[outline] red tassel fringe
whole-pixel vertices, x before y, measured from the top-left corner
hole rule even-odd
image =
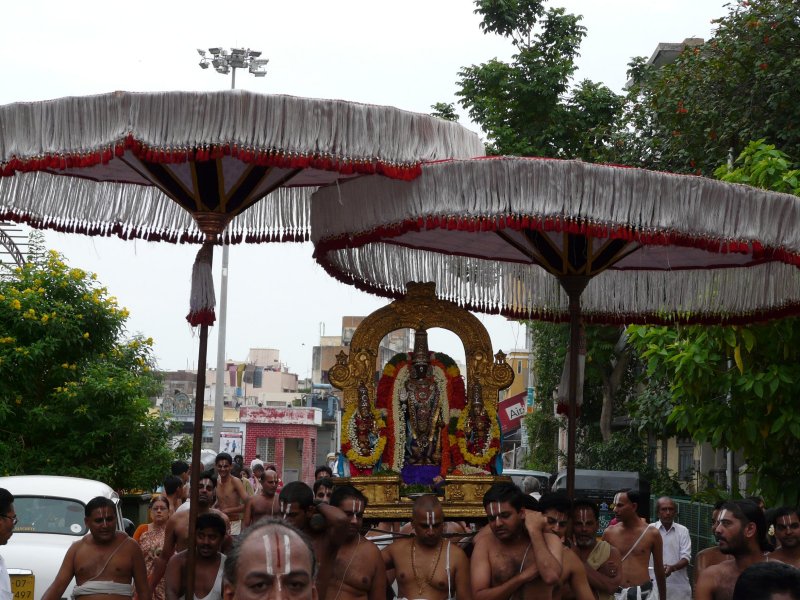
[[[204,309],[196,312],[191,312],[185,317],[191,326],[195,327],[201,325],[212,326],[216,319],[214,309]]]
[[[0,165],[0,176],[13,176],[16,172],[51,171],[90,167],[100,164],[107,164],[112,158],[123,156],[126,151],[130,151],[140,159],[146,162],[165,164],[184,163],[188,161],[204,162],[230,156],[248,164],[293,169],[312,168],[327,171],[339,172],[344,175],[357,174],[380,174],[392,179],[409,181],[418,177],[422,171],[421,163],[396,164],[385,162],[378,159],[352,159],[323,154],[305,154],[289,153],[276,149],[261,149],[241,148],[235,144],[212,145],[189,149],[170,150],[150,147],[129,134],[124,140],[98,150],[86,153],[48,154],[43,156],[25,159],[12,157],[4,164]]]

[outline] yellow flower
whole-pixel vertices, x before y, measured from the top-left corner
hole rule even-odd
[[[41,321],[44,325],[45,324],[47,323],[49,319],[49,315],[46,315],[46,314],[41,317]]]
[[[13,299],[10,304],[11,308],[15,310],[20,310],[21,308],[21,304],[19,300],[17,299]]]
[[[89,339],[90,335],[88,332],[86,332],[83,334],[83,338],[85,339]]]
[[[15,340],[15,338],[8,336],[0,338],[0,343],[13,343]]]

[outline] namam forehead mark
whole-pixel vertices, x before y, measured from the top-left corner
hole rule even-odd
[[[488,504],[489,512],[492,517],[499,517],[501,510],[500,502],[498,501],[493,503],[491,502]]]
[[[729,520],[728,510],[726,509],[722,509],[719,513],[717,521],[720,522],[727,520]]]
[[[785,515],[780,517],[780,524],[787,528],[791,527],[792,523],[797,521],[798,517],[795,513],[794,518],[794,520],[791,515]]]
[[[280,505],[279,510],[282,517],[285,520],[290,512],[291,504],[285,501],[280,501]]]
[[[277,532],[270,532],[262,536],[265,552],[265,568],[268,575],[275,577],[277,581],[278,591],[281,591],[281,580],[279,575],[285,575],[291,573],[291,540],[288,534],[281,534]]]
[[[615,495],[613,501],[615,505],[620,503],[621,500],[623,495],[627,496],[624,492],[620,492]]]
[[[576,521],[580,523],[586,522],[590,520],[595,520],[594,511],[588,508],[578,508],[576,515]]]
[[[361,514],[362,510],[362,503],[360,500],[356,499],[352,499],[352,503],[351,508],[352,512],[356,515]]]

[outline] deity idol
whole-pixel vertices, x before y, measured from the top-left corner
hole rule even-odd
[[[427,332],[419,329],[415,334],[415,341],[412,362],[412,372],[400,392],[400,401],[406,416],[406,429],[405,462],[412,465],[436,465],[441,463],[440,432],[443,420],[440,403],[439,390],[431,369],[427,340]]]
[[[488,447],[490,442],[489,437],[491,424],[490,419],[486,412],[482,395],[482,389],[480,384],[476,382],[470,388],[470,400],[469,413],[465,421],[465,430],[468,434],[467,442],[470,453],[477,455],[482,455]]]
[[[358,386],[358,410],[355,416],[356,434],[356,441],[357,451],[363,456],[369,456],[372,454],[377,438],[375,419],[374,419],[371,408],[368,389],[363,382]]]

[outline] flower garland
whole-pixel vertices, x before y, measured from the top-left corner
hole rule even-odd
[[[388,467],[399,471],[403,467],[406,439],[406,433],[403,421],[395,416],[401,413],[400,392],[410,376],[412,355],[403,353],[394,356],[386,365],[378,384],[376,405],[387,413],[386,442],[383,460]],[[430,361],[433,375],[439,390],[443,421],[446,425],[466,405],[466,396],[463,379],[455,362],[444,353],[430,353]],[[443,452],[446,447],[446,441],[442,438]],[[447,459],[443,455],[443,464]],[[449,400],[445,405],[444,399]]]
[[[465,410],[461,412],[456,426],[455,437],[456,446],[460,455],[456,455],[452,461],[456,464],[458,458],[462,459],[461,461],[477,467],[486,467],[497,453],[500,445],[500,432],[496,412],[492,406],[485,406],[484,409],[491,424],[487,436],[487,440],[486,448],[482,454],[475,454],[471,452],[466,438],[465,429],[466,420],[469,415],[469,411]]]
[[[357,437],[355,418],[357,411],[357,406],[351,406],[345,411],[344,419],[346,426],[342,428],[342,451],[351,463],[360,469],[370,469],[376,465],[382,456],[387,443],[386,430],[386,425],[380,410],[371,407],[371,413],[373,417],[378,438],[372,452],[369,456],[364,456],[356,449],[354,441]]]

